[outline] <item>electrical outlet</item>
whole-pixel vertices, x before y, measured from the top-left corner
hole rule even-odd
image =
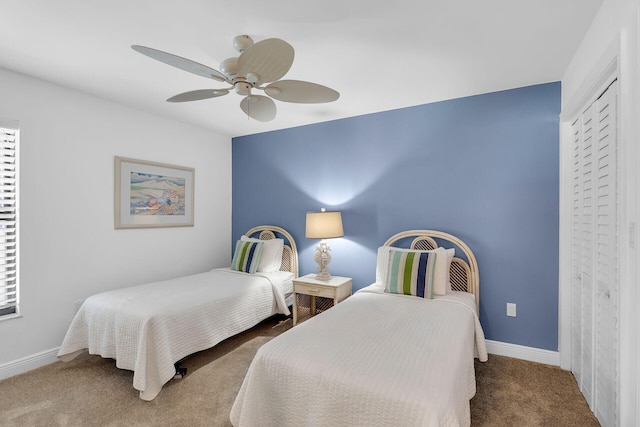
[[[516,317],[516,304],[514,303],[507,303],[507,316],[514,317]]]

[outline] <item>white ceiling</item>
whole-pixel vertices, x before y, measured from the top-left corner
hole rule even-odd
[[[2,0],[0,7],[0,66],[151,112],[200,126],[232,137],[297,126],[471,95],[560,80],[565,70],[603,0],[398,0],[373,2],[361,0],[326,0],[310,2],[302,0],[243,1],[195,0]],[[178,104],[164,101],[175,94],[198,89],[224,88],[228,85],[204,78],[153,60],[130,49],[131,44],[144,45],[185,57],[217,69],[222,60],[237,55],[232,45],[233,36],[246,33],[256,41],[273,37],[284,39],[295,48],[295,62],[284,78],[309,81],[333,88],[342,94],[336,102],[323,104],[294,104],[277,101],[278,115],[274,121],[265,123],[249,119],[239,108],[241,97],[233,92],[223,97]]]

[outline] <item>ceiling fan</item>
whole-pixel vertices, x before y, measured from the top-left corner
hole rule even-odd
[[[280,80],[289,70],[294,60],[294,49],[289,43],[277,38],[266,39],[256,43],[247,35],[238,35],[233,40],[233,45],[240,55],[223,61],[220,65],[220,71],[182,57],[145,46],[131,45],[132,49],[151,58],[194,74],[229,84],[229,87],[220,89],[203,89],[185,92],[167,99],[168,102],[183,102],[207,99],[226,95],[233,89],[238,94],[244,97],[240,104],[241,109],[250,117],[256,120],[266,122],[274,119],[277,111],[274,99],[281,101],[295,103],[322,103],[336,101],[339,97],[339,93],[331,88],[314,83],[296,80]],[[262,90],[267,96],[253,94],[251,90]]]

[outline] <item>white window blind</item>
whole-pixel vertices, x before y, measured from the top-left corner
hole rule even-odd
[[[17,162],[18,126],[7,126],[4,122],[0,122],[0,318],[7,316],[14,316],[18,314],[18,303],[19,299],[17,265],[17,233],[18,229],[17,212]]]

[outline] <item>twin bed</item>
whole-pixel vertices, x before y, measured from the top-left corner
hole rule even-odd
[[[466,244],[451,234],[430,230],[412,230],[393,235],[378,251],[375,283],[360,290],[339,304],[281,334],[261,347],[252,362],[231,410],[230,419],[234,426],[292,426],[383,425],[460,426],[470,425],[470,400],[475,394],[474,357],[486,362],[487,354],[483,332],[478,318],[479,296],[479,274],[475,256]],[[266,242],[280,239],[284,242],[278,271],[266,272],[253,265],[254,271],[241,272],[226,268],[186,277],[97,294],[86,300],[73,320],[59,352],[61,360],[69,360],[86,351],[116,360],[117,367],[134,371],[133,385],[143,400],[153,400],[175,373],[175,363],[192,353],[209,348],[277,313],[290,315],[292,279],[298,275],[297,249],[292,236],[280,227],[262,226],[251,229],[245,234]],[[239,241],[231,264],[244,263],[249,268],[252,251],[238,257]]]
[[[263,252],[262,260],[270,262],[252,274],[227,268],[214,269],[204,273],[110,291],[94,295],[85,300],[71,323],[58,353],[60,360],[69,361],[85,351],[116,360],[116,367],[133,371],[133,387],[138,390],[141,399],[149,401],[156,397],[165,383],[172,379],[176,373],[175,364],[187,356],[209,348],[228,338],[254,326],[263,320],[277,313],[288,315],[292,300],[292,281],[298,274],[297,250],[294,239],[285,229],[273,226],[259,226],[248,231],[244,236],[270,243],[282,243],[273,250]],[[274,261],[279,256],[280,262]]]
[[[474,356],[486,362],[487,356],[483,332],[478,319],[479,279],[476,259],[466,244],[450,234],[428,230],[412,230],[392,236],[378,252],[376,283],[360,290],[336,306],[278,336],[261,347],[252,362],[230,413],[233,426],[470,426],[470,400],[475,394]],[[440,250],[439,257],[445,254],[449,277],[445,279],[445,289],[438,292],[425,291],[425,298],[405,294],[409,287],[398,293],[389,288],[390,277],[398,273],[398,265],[392,261],[406,252],[417,256],[428,251],[430,258],[438,247],[453,248],[461,257],[451,257],[453,253]],[[433,261],[432,279],[439,275],[437,261]],[[411,251],[394,250],[389,247],[408,245]]]

